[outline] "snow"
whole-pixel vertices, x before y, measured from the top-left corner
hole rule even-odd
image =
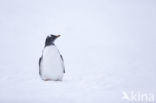
[[[132,0],[128,1],[122,0],[115,1],[115,0],[68,0],[23,0],[0,0],[0,29],[0,45],[1,49],[0,56],[0,103],[58,103],[116,103],[129,103],[130,101],[126,100],[122,100],[122,92],[131,92],[131,91],[156,94],[156,74],[155,76],[156,70],[156,28],[156,2],[153,0]],[[46,82],[41,80],[39,76],[38,60],[41,55],[45,39],[48,34],[59,34],[62,36],[55,42],[58,48],[64,58],[66,71],[62,82],[57,82],[51,81]]]

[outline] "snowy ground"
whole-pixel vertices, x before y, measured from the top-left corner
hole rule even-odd
[[[156,37],[156,1],[152,0],[110,0],[0,0],[0,45],[1,49],[0,56],[0,103],[134,103],[134,101],[122,100],[123,91],[130,93],[131,91],[145,93],[151,93],[156,96]],[[41,80],[38,74],[38,58],[40,57],[46,36],[51,33],[56,34],[61,34],[62,36],[56,42],[56,44],[63,56],[65,61],[66,73],[62,82],[45,82]],[[142,103],[146,101],[136,101]],[[146,102],[153,103],[148,101]]]

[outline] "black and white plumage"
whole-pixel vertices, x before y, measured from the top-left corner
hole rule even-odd
[[[62,80],[63,76],[63,75],[65,72],[65,68],[63,58],[59,51],[55,45],[54,42],[60,35],[48,35],[46,39],[44,48],[42,52],[42,56],[39,59],[39,73],[41,78],[46,81],[51,80],[55,81]]]

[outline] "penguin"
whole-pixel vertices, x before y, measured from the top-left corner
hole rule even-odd
[[[45,45],[43,49],[41,57],[39,59],[39,74],[42,80],[47,81],[62,81],[64,73],[65,73],[65,69],[64,62],[63,58],[56,46],[55,43],[54,43],[57,38],[61,36],[60,35],[56,35],[50,34],[52,35],[47,36],[45,41]]]

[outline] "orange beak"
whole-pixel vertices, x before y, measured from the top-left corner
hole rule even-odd
[[[56,35],[56,37],[60,37],[62,35]]]

